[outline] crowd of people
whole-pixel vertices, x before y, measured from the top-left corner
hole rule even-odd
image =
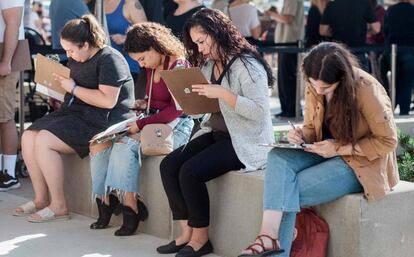
[[[66,93],[61,108],[35,121],[21,136],[22,155],[28,170],[34,191],[34,199],[14,209],[13,216],[26,217],[29,222],[39,223],[70,219],[64,192],[64,174],[63,155],[76,154],[82,158],[90,156],[93,195],[100,217],[89,228],[96,230],[107,228],[113,213],[122,212],[123,223],[114,236],[131,236],[150,214],[140,198],[139,184],[141,163],[141,132],[147,125],[166,124],[172,129],[174,150],[163,158],[159,168],[163,185],[173,217],[179,223],[180,233],[173,241],[156,249],[159,254],[176,253],[177,257],[203,256],[214,251],[209,238],[210,206],[206,183],[233,170],[251,171],[265,169],[262,228],[255,242],[240,252],[240,256],[289,256],[294,232],[295,218],[301,207],[329,202],[351,193],[363,193],[369,202],[377,201],[386,196],[399,181],[396,160],[397,135],[393,107],[384,87],[375,77],[366,72],[365,56],[352,54],[348,48],[335,42],[321,42],[330,37],[353,47],[365,45],[367,35],[371,41],[380,40],[375,35],[383,31],[387,42],[410,46],[412,35],[404,35],[414,27],[400,23],[399,17],[409,17],[414,8],[409,1],[402,1],[385,12],[383,30],[369,1],[356,0],[351,11],[348,0],[318,1],[312,7],[306,28],[309,50],[301,65],[306,85],[303,127],[289,130],[288,142],[304,149],[269,148],[260,145],[274,143],[274,137],[267,91],[276,83],[272,69],[252,42],[260,38],[261,30],[260,23],[248,1],[230,1],[223,12],[205,7],[197,0],[167,1],[161,18],[147,1],[129,0],[105,0],[106,26],[102,26],[91,13],[93,1],[73,0],[52,0],[50,9],[52,45],[65,51],[70,78],[54,75]],[[0,189],[4,191],[20,187],[14,168],[18,142],[14,116],[15,87],[19,73],[11,70],[11,61],[19,39],[23,39],[23,0],[0,1],[0,40],[3,44],[3,53],[0,63],[0,122],[2,150],[0,157]],[[162,71],[192,67],[199,67],[211,84],[192,85],[191,90],[201,96],[218,100],[220,111],[203,115],[200,127],[196,129],[192,118],[180,109],[161,76]],[[288,43],[300,40],[303,35],[303,0],[286,0],[281,11],[271,7],[265,14],[277,21],[275,43]],[[281,117],[292,117],[295,104],[291,100],[296,80],[297,54],[285,53],[279,56],[278,86],[282,105]],[[400,80],[404,87],[397,88],[397,102],[403,115],[413,80],[406,77],[413,60],[412,53],[400,56]],[[91,141],[95,135],[114,124],[143,113],[146,117],[130,123],[128,133],[103,142]],[[352,14],[362,27],[350,30],[339,23],[350,20]]]

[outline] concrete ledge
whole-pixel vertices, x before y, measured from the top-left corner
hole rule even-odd
[[[160,176],[159,167],[162,157],[147,157],[143,162],[140,184],[142,198],[149,210],[149,218],[144,222],[140,223],[139,231],[162,238],[169,238],[171,234],[171,215],[167,199],[164,192]],[[97,211],[95,202],[92,198],[91,185],[91,180],[89,158],[81,159],[76,155],[70,155],[64,157],[65,173],[65,191],[68,204],[69,210],[76,213],[91,217],[97,217]],[[122,224],[122,220],[121,216],[115,217],[111,218],[111,223],[118,225]]]
[[[414,251],[414,231],[411,226],[414,222],[414,183],[400,182],[389,196],[373,204],[368,204],[361,194],[350,195],[328,204],[317,206],[318,213],[327,220],[330,226],[330,239],[328,257],[387,257],[391,256],[410,257]],[[221,256],[235,256],[245,247],[252,242],[259,231],[262,216],[263,173],[259,171],[245,174],[232,172],[207,183],[210,196],[211,208],[211,216],[210,237],[215,249],[215,253]],[[172,225],[169,207],[162,185],[159,172],[159,164],[162,157],[150,157],[142,161],[143,165],[141,173],[141,191],[143,198],[149,209],[150,215],[148,220],[140,224],[140,231],[163,238],[172,238],[177,232],[176,224]],[[95,204],[91,201],[89,159],[80,160],[77,156],[67,156],[65,160],[65,188],[70,210],[88,216],[96,217]],[[120,218],[116,218],[113,222],[120,225]]]

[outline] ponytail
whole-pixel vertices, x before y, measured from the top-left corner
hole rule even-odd
[[[61,38],[71,42],[75,44],[79,47],[83,46],[85,42],[88,42],[90,46],[99,48],[103,48],[107,41],[106,35],[103,29],[93,15],[83,15],[80,19],[74,19],[67,22],[64,27],[61,33]]]

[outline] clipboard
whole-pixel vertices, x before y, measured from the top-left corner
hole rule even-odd
[[[53,73],[57,74],[63,77],[68,78],[70,77],[70,69],[57,62],[37,53],[35,61],[35,77],[34,79],[37,84],[35,89],[39,92],[54,98],[62,101],[66,92],[60,85],[60,82],[56,81],[53,76]]]
[[[32,66],[30,53],[29,44],[27,39],[23,40],[19,40],[12,58],[11,67],[11,72],[30,70],[32,69]],[[0,58],[2,58],[3,54],[4,43],[0,43]]]
[[[294,144],[283,142],[274,142],[276,143],[266,144],[259,144],[260,146],[276,148],[294,149],[296,149],[303,150],[307,148],[310,144]]]
[[[209,113],[213,113],[220,112],[220,109],[218,99],[214,99],[208,98],[197,93],[192,91],[191,86],[195,84],[209,84],[208,80],[204,76],[200,69],[201,68],[186,68],[188,69],[165,70],[160,72],[162,78],[166,84],[168,88],[184,112],[189,115],[195,115]]]

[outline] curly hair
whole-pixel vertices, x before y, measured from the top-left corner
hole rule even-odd
[[[357,139],[356,133],[357,129],[357,123],[360,116],[358,108],[357,97],[357,88],[359,84],[354,72],[354,68],[360,68],[357,59],[345,47],[337,43],[325,42],[318,45],[312,48],[303,61],[302,69],[307,82],[311,78],[315,80],[320,80],[328,84],[339,83],[333,94],[332,100],[329,102],[327,111],[324,119],[334,137],[339,143],[344,144],[350,143],[355,146]]]
[[[170,56],[185,56],[185,51],[183,45],[178,38],[174,36],[171,30],[162,25],[158,23],[150,22],[142,22],[134,25],[129,28],[126,35],[126,39],[124,45],[124,50],[129,53],[139,53],[147,51],[153,48],[157,52],[163,55]]]
[[[185,24],[183,32],[183,39],[185,48],[186,48],[189,60],[194,66],[201,66],[206,62],[202,54],[198,51],[198,47],[192,40],[190,36],[190,30],[195,27],[200,27],[202,31],[211,37],[217,46],[218,56],[219,60],[223,67],[225,66],[230,56],[240,56],[245,65],[250,60],[245,56],[251,56],[260,62],[263,66],[267,74],[269,88],[274,84],[275,80],[270,67],[268,64],[259,53],[256,48],[247,41],[233,24],[229,18],[220,11],[207,8],[204,8],[193,15]]]

